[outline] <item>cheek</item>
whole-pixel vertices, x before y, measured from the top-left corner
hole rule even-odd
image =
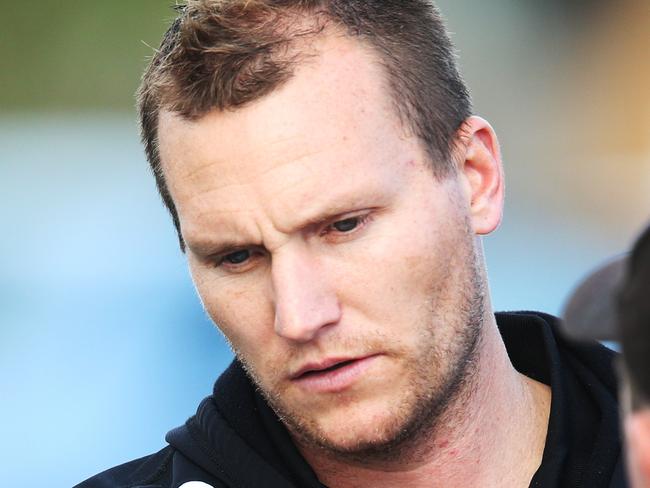
[[[423,309],[429,310],[432,296],[442,284],[448,280],[449,270],[449,261],[448,248],[453,247],[449,240],[449,235],[438,231],[430,224],[418,222],[418,225],[409,226],[405,232],[385,232],[362,243],[362,247],[349,249],[345,259],[331,265],[336,267],[341,301],[350,308],[360,311],[371,321],[392,321],[394,326],[398,326],[397,317],[403,322],[411,315],[420,315]]]
[[[272,308],[261,285],[238,279],[227,280],[211,279],[204,273],[192,268],[192,276],[198,293],[206,311],[215,324],[227,338],[235,349],[246,355],[251,351],[260,350],[260,344],[269,343],[268,338],[269,334],[274,334],[274,316]]]

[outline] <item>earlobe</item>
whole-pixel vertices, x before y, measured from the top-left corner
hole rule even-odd
[[[475,233],[481,235],[490,233],[499,225],[502,216],[504,193],[504,179],[499,144],[495,133],[489,123],[480,117],[473,116],[466,119],[457,133],[456,145],[459,174],[463,181],[470,210],[470,217]]]

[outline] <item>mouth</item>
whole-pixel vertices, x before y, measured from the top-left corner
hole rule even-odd
[[[372,363],[379,355],[371,355],[357,358],[332,358],[316,363],[308,363],[298,370],[291,378],[294,383],[303,389],[316,393],[339,392],[351,387],[354,383],[362,377],[364,372],[370,367]]]

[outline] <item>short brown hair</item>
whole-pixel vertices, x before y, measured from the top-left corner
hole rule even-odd
[[[294,65],[300,61],[298,40],[302,37],[319,33],[329,22],[374,49],[387,74],[387,80],[398,113],[404,125],[420,138],[431,159],[434,174],[439,177],[449,174],[454,166],[450,157],[455,133],[471,112],[470,95],[457,69],[452,45],[437,8],[429,0],[188,0],[186,4],[178,7],[179,14],[165,34],[161,44],[144,74],[138,93],[138,108],[145,151],[163,201],[170,212],[183,250],[183,243],[178,214],[164,179],[158,149],[157,133],[159,113],[163,108],[193,121],[213,110],[234,110],[271,92],[292,77]]]

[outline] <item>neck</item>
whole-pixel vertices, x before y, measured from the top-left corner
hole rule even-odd
[[[544,447],[550,408],[550,388],[518,373],[510,362],[493,316],[489,315],[485,323],[475,373],[465,385],[464,390],[442,415],[430,435],[411,448],[408,456],[378,464],[361,464],[324,456],[322,451],[302,449],[302,453],[325,485],[338,488],[400,486],[404,488],[426,487],[497,486],[527,487],[541,460]]]

